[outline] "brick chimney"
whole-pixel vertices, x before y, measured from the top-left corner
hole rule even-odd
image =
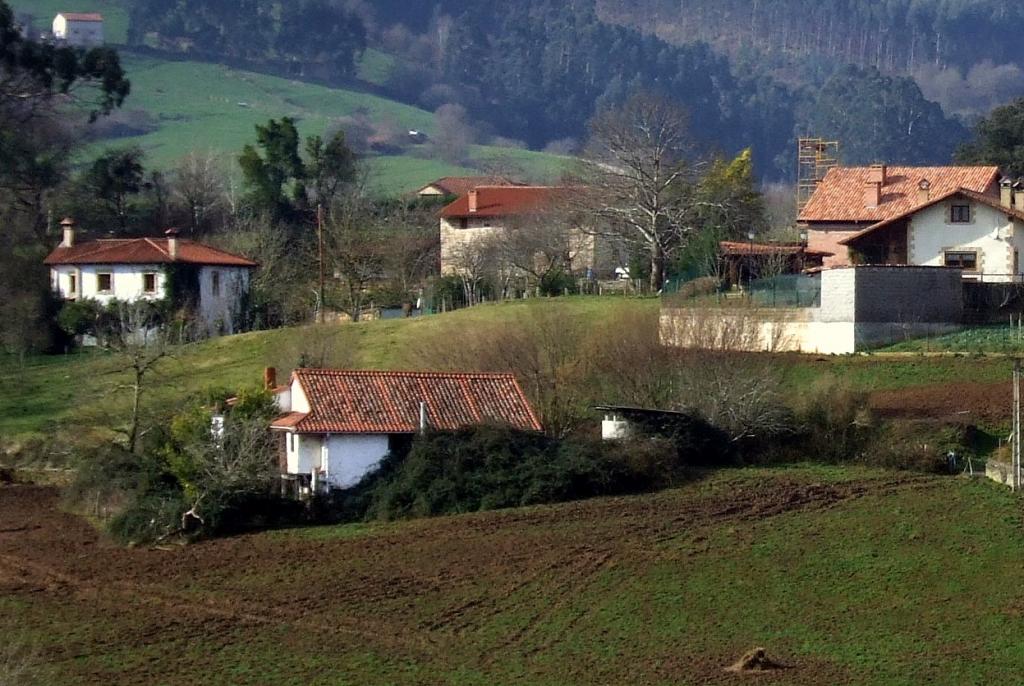
[[[931,184],[928,179],[923,179],[919,182],[918,189],[918,204],[924,204],[930,201],[930,195]]]
[[[74,246],[76,232],[74,219],[70,217],[66,217],[61,221],[62,233],[62,240],[60,247],[70,248]]]
[[[866,208],[876,208],[879,206],[881,199],[881,184],[877,182],[868,180],[865,184],[864,191],[864,204]]]
[[[469,213],[476,213],[478,210],[478,189],[473,189],[468,192],[468,209]]]
[[[1013,206],[1013,188],[1014,184],[1012,180],[1008,178],[1003,178],[1000,182],[1000,202],[1003,207],[1009,208]]]
[[[264,370],[264,389],[271,390],[277,387],[276,374],[276,368],[272,367],[266,367]]]
[[[876,183],[881,186],[885,186],[887,182],[887,165],[883,163],[873,164],[870,168],[868,176],[868,182]]]
[[[167,236],[167,250],[169,255],[172,260],[177,260],[178,256],[178,237],[179,231],[175,228],[171,228],[165,231],[165,235]]]

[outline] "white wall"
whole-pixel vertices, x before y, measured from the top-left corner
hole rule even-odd
[[[389,452],[389,439],[387,435],[373,434],[343,435],[321,435],[299,434],[288,432],[285,436],[288,474],[309,474],[317,468],[323,471],[322,478],[336,488],[347,488],[355,485],[378,466],[380,462]]]
[[[51,284],[65,299],[84,298],[94,299],[105,304],[114,299],[129,301],[140,299],[156,300],[163,298],[166,285],[166,277],[160,265],[62,265],[51,268]],[[99,292],[98,287],[98,275],[102,273],[109,273],[112,277],[112,290],[108,292]],[[154,274],[156,279],[156,292],[149,294],[144,292],[144,276],[148,273]],[[78,275],[77,293],[70,293],[70,274]]]
[[[199,272],[200,304],[199,316],[210,335],[220,333],[231,334],[235,332],[235,322],[240,310],[242,297],[249,288],[250,270],[246,268],[215,266],[203,266]],[[215,294],[213,288],[214,274],[219,274],[220,285],[219,294]]]
[[[950,250],[977,250],[979,254],[979,271],[987,275],[985,281],[1010,281],[1011,276],[988,276],[993,275],[1010,275],[1013,271],[1013,251],[1024,249],[1024,222],[1010,219],[1003,211],[978,203],[971,203],[971,223],[949,223],[950,204],[965,204],[964,199],[940,203],[917,213],[912,217],[908,233],[908,259],[911,264],[926,266],[944,266],[943,253]],[[965,277],[970,277],[970,273],[965,271]],[[1022,273],[1019,264],[1017,274]]]
[[[290,402],[291,412],[310,413],[310,404],[303,388],[299,380],[296,378],[291,381],[291,395]]]
[[[323,443],[323,437],[319,435],[288,432],[285,436],[288,473],[293,474],[309,474],[315,469],[321,468],[321,462]]]
[[[389,441],[387,435],[375,434],[359,434],[357,435],[336,435],[328,437],[328,458],[325,479],[335,487],[346,488],[356,485],[361,479],[376,468],[380,462],[389,453]]]

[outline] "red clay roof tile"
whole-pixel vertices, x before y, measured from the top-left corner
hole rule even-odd
[[[419,431],[420,402],[425,402],[429,427],[441,430],[451,430],[487,422],[504,423],[523,430],[541,431],[541,425],[514,376],[509,374],[328,370],[324,369],[299,369],[294,372],[293,379],[299,382],[310,404],[310,413],[300,416],[293,412],[276,419],[271,427],[293,429],[300,433],[336,433],[409,434]]]
[[[46,265],[101,264],[164,264],[179,263],[218,266],[257,267],[257,263],[244,257],[185,239],[178,239],[178,253],[176,259],[172,259],[168,250],[166,238],[140,238],[136,239],[102,239],[84,242],[72,247],[56,247],[44,261]]]
[[[538,211],[553,204],[569,190],[563,187],[541,186],[477,186],[477,212],[469,212],[469,197],[468,192],[442,209],[441,216],[445,218],[494,217],[520,215]]]
[[[67,21],[98,22],[102,22],[103,18],[101,14],[97,13],[84,13],[64,12],[60,12],[59,15],[64,17]]]
[[[998,168],[993,166],[979,167],[954,166],[934,167],[896,167],[887,167],[885,184],[881,190],[881,201],[877,207],[866,207],[864,200],[865,187],[871,172],[871,167],[837,167],[828,171],[799,217],[800,222],[839,222],[850,223],[865,222],[873,224],[902,215],[921,204],[919,200],[919,183],[924,180],[929,181],[931,197],[936,197],[962,188],[976,193],[991,194],[996,191],[1000,173]]]

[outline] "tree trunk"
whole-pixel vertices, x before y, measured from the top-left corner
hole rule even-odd
[[[649,284],[652,294],[656,294],[662,287],[664,278],[665,257],[661,245],[656,241],[651,244],[651,268]]]
[[[135,383],[133,387],[133,399],[131,419],[128,441],[128,449],[131,454],[135,452],[138,436],[139,414],[141,395],[142,381],[140,373],[136,372],[136,376]]]

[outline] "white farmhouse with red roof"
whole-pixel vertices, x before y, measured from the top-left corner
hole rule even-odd
[[[60,12],[53,19],[52,30],[54,39],[75,47],[87,47],[100,45],[104,43],[104,27],[102,15],[97,13]]]
[[[376,468],[385,456],[408,445],[414,435],[426,429],[451,430],[488,423],[505,424],[525,431],[541,431],[541,425],[516,379],[512,374],[333,370],[329,369],[296,369],[287,385],[272,389],[282,415],[272,422],[271,429],[282,434],[283,445],[280,464],[282,475],[307,481],[314,489],[351,487]],[[274,370],[268,368],[265,381],[270,388],[276,384]]]
[[[869,167],[838,167],[829,171],[798,218],[807,229],[809,250],[833,254],[824,263],[826,267],[854,264],[938,266],[962,268],[964,278],[998,282],[1022,280],[1020,253],[1024,246],[1024,187],[1001,178],[998,167],[892,167],[876,165]]]
[[[170,269],[176,265],[188,266],[188,276],[196,282],[189,287],[194,291],[196,315],[207,334],[236,332],[235,322],[241,310],[243,298],[249,289],[251,273],[258,265],[247,258],[178,237],[176,230],[168,230],[164,238],[105,239],[77,242],[75,222],[66,218],[62,223],[63,240],[43,261],[50,269],[52,289],[66,300],[92,299],[104,304],[113,301],[161,300],[168,295]]]

